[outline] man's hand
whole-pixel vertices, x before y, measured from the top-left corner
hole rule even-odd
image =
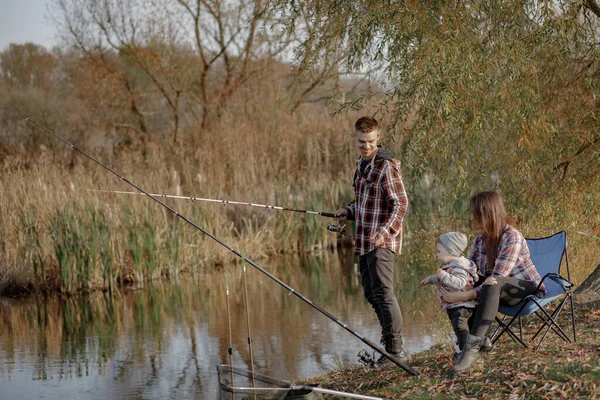
[[[338,210],[334,213],[336,219],[340,220],[344,220],[347,218],[348,214],[348,212],[347,208],[343,208]]]
[[[371,236],[370,241],[376,247],[384,247],[385,243],[385,239],[381,233],[375,233],[375,234]]]

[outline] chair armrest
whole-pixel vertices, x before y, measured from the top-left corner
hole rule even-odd
[[[538,289],[547,277],[548,278],[566,288],[569,288],[574,286],[574,284],[569,281],[558,274],[556,273],[547,273],[542,279],[539,286],[538,285]]]

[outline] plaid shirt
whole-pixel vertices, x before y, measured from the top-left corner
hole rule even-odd
[[[408,201],[402,180],[400,163],[391,157],[384,149],[380,148],[378,152],[365,169],[362,175],[360,171],[360,164],[362,157],[358,160],[353,183],[356,199],[347,205],[348,219],[356,221],[355,240],[355,254],[364,255],[375,249],[375,245],[369,241],[375,233],[380,233],[385,239],[384,247],[398,254],[401,252],[402,242],[402,224],[408,209]]]
[[[498,254],[493,270],[488,267],[483,233],[480,233],[475,239],[467,258],[475,262],[479,270],[485,277],[494,276],[506,276],[528,281],[532,281],[538,284],[542,280],[530,257],[530,253],[526,241],[520,232],[511,226],[507,225],[500,241]],[[481,285],[475,288],[476,294],[476,298],[480,297]],[[543,284],[540,289],[542,296],[546,294],[546,290]]]

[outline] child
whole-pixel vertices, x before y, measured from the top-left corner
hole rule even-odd
[[[442,291],[467,291],[472,289],[474,284],[478,279],[476,264],[461,255],[467,245],[467,239],[464,234],[457,232],[448,232],[438,237],[435,245],[437,258],[441,264],[435,275],[427,276],[419,285],[437,284],[440,301],[442,310],[446,310],[458,341],[459,352],[463,351],[469,332],[468,320],[471,316],[476,305],[475,301],[467,301],[459,303],[450,304],[445,301],[442,296]],[[454,356],[456,360],[460,353],[456,353]]]

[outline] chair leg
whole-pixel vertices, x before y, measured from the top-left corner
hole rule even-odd
[[[577,342],[576,336],[575,319],[575,313],[574,308],[572,291],[570,290],[569,289],[568,294],[570,302],[571,313],[572,325],[573,338],[573,342]]]
[[[546,318],[541,315],[537,312],[535,314],[543,323],[535,334],[532,336],[531,341],[534,341],[536,338],[543,330],[546,326],[547,330],[543,336],[545,337],[550,328],[562,339],[567,342],[572,342],[564,333],[557,329],[558,325],[555,319],[550,318]]]
[[[499,337],[499,336],[500,335],[496,336],[498,332],[501,328],[503,326],[505,326],[504,321],[506,319],[506,315],[504,315],[501,321],[496,315],[495,319],[498,324],[498,325],[491,336],[490,337],[493,345]]]
[[[519,337],[509,328],[514,322],[517,317],[513,317],[508,324],[504,324],[503,320],[507,317],[505,315],[501,321],[497,316],[496,320],[500,326],[495,330],[501,329],[501,331],[497,334],[491,342],[494,343],[501,337],[504,332],[508,333],[511,338],[515,341],[520,343],[525,349],[530,347]]]
[[[548,330],[551,328],[557,335],[567,342],[572,342],[568,336],[557,323],[556,319],[560,312],[564,306],[566,300],[566,296],[551,314],[553,315],[549,315],[546,310],[540,307],[540,310],[536,311],[535,314],[545,323],[538,330],[531,340],[533,341],[536,338],[546,325],[548,326]],[[537,312],[542,311],[546,317],[545,319]],[[546,336],[547,332],[543,335]]]
[[[566,299],[566,297],[553,313],[553,316],[547,313],[547,311],[540,307],[540,309],[545,315],[547,319],[544,323],[548,326],[540,341],[536,347],[536,351],[541,345],[548,333],[551,328],[564,340],[570,343],[572,342],[563,330],[557,323],[553,317],[556,317],[562,308]]]
[[[559,333],[556,329],[555,330],[553,325],[554,325],[562,331],[563,330],[558,326],[554,320],[550,320],[552,321],[548,324],[548,327],[542,336],[542,337],[540,341],[537,345],[535,349],[537,351],[545,339],[547,335],[549,332],[550,328],[552,328],[554,332]],[[571,340],[567,337],[562,337],[560,334],[561,338],[562,338],[570,343],[571,343]]]
[[[535,313],[544,323],[545,324],[541,326],[536,333],[532,338],[532,340],[536,338],[538,334],[542,331],[545,325],[548,325],[548,320],[543,317],[536,311]],[[563,299],[552,312],[551,317],[554,320],[562,308],[563,302],[564,304],[565,299],[563,297]],[[560,336],[559,332],[556,333]]]
[[[515,341],[520,343],[523,347],[528,348],[530,347],[519,337],[508,327],[507,327],[504,331],[508,333],[511,338]]]
[[[554,310],[550,316],[545,310],[542,311],[545,316],[541,316],[537,311],[536,314],[544,324],[541,326],[531,340],[534,340],[541,331],[546,327],[550,328],[561,338],[566,341],[570,341],[570,340],[558,325],[556,319],[561,310],[564,305],[564,299]],[[558,327],[561,330],[557,330]]]

